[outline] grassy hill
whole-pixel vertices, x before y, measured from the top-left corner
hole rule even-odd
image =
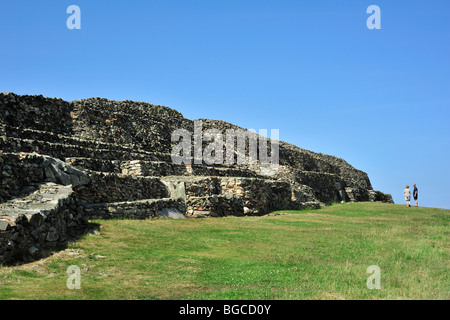
[[[236,217],[176,220],[163,219],[91,221],[99,226],[99,231],[87,235],[67,249],[43,260],[17,267],[0,267],[0,299],[306,299],[450,299],[450,210],[366,202],[338,204],[318,210],[282,211],[259,217]],[[69,290],[66,285],[68,277],[66,270],[72,264],[81,268],[81,290]],[[366,282],[370,274],[365,272],[371,264],[380,267],[381,289],[368,290]]]

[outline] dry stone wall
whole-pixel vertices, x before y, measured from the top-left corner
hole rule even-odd
[[[187,198],[186,205],[186,215],[189,217],[199,218],[200,217],[220,217],[233,215],[236,216],[244,216],[244,208],[243,204],[242,197],[231,194],[225,194],[227,195],[219,194],[213,194],[206,196],[199,197],[193,196]]]
[[[140,219],[138,220],[161,217],[173,217],[166,214],[165,209],[169,208],[177,213],[178,218],[184,218],[185,206],[185,202],[178,199],[165,198],[167,199],[146,199],[129,202],[127,201],[123,202],[105,203],[88,203],[83,206],[83,214],[89,219]]]
[[[279,161],[280,167],[274,178],[280,180],[289,182],[294,189],[300,190],[305,189],[300,186],[308,186],[313,189],[315,197],[314,201],[328,203],[344,201],[355,199],[345,194],[346,187],[364,190],[372,190],[370,179],[366,173],[353,167],[343,159],[328,155],[312,152],[282,141],[279,141]],[[227,130],[233,130],[237,131],[246,129],[223,121],[215,120],[201,119],[203,129],[218,129],[225,137]],[[252,170],[261,176],[261,165],[248,165]],[[382,198],[391,203],[393,199],[389,196]],[[369,201],[369,197],[362,197],[363,201]],[[270,142],[268,142],[267,147],[270,153]],[[309,199],[309,193],[304,196]]]
[[[167,190],[163,183],[156,177],[140,177],[120,174],[103,172],[87,171],[91,181],[89,184],[77,186],[74,189],[79,199],[91,203],[115,202],[122,201],[131,201],[135,200],[167,197]]]
[[[296,205],[291,201],[292,193],[290,186],[287,182],[257,178],[235,177],[193,177],[179,178],[169,177],[162,180],[169,186],[168,189],[171,197],[176,198],[186,199],[186,211],[188,216],[214,216],[237,215],[259,215],[267,213],[274,210],[285,209],[289,208],[293,206],[298,209],[300,205]],[[177,187],[182,184],[181,188]]]
[[[68,242],[86,231],[88,225],[85,217],[70,186],[63,186],[52,183],[46,183],[39,186],[39,189],[25,197],[0,204],[0,264],[11,264],[19,262],[27,262],[47,256],[53,250],[64,247]]]
[[[393,202],[391,195],[373,190],[367,174],[353,167],[343,159],[302,149],[285,142],[279,142],[279,167],[268,176],[268,169],[259,162],[252,164],[215,164],[173,163],[170,152],[176,141],[171,141],[171,134],[176,129],[184,129],[194,137],[194,121],[183,117],[181,113],[168,107],[133,101],[114,101],[101,98],[92,98],[68,102],[56,98],[0,93],[0,264],[33,260],[46,255],[54,247],[64,246],[69,238],[86,230],[88,219],[143,219],[163,217],[171,218],[258,215],[281,209],[319,208],[323,204],[345,201],[376,201]],[[249,137],[259,137],[245,129],[223,121],[201,118],[202,130],[215,129],[224,139],[229,130],[248,134],[245,150],[248,157]],[[236,158],[236,150],[227,151],[224,143],[224,155],[231,151]],[[271,139],[266,142],[269,153],[271,148]],[[210,143],[202,140],[202,147]],[[191,156],[195,146],[191,143]]]
[[[56,98],[52,99],[46,98],[42,96],[28,96],[26,95],[20,96],[13,93],[0,93],[0,102],[1,106],[0,117],[0,123],[7,124],[12,127],[35,129],[47,132],[63,134],[69,136],[73,134],[72,125],[72,119],[70,113],[72,108],[71,103]]]
[[[145,150],[150,150],[160,152],[166,152],[170,149],[171,143],[171,134],[174,129],[182,127],[183,117],[180,113],[172,109],[162,106],[142,102],[122,101],[118,102],[99,98],[92,98],[74,101],[72,114],[74,121],[73,129],[76,135],[82,138],[99,140],[104,142],[125,145],[136,145]]]
[[[36,190],[35,184],[42,182],[44,177],[44,173],[42,165],[43,160],[42,157],[35,155],[23,154],[1,153],[0,156],[0,203],[14,198],[19,196],[26,195]]]

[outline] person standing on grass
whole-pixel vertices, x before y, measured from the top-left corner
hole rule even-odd
[[[410,207],[410,202],[411,192],[409,188],[409,185],[406,185],[405,189],[403,193],[404,193],[404,196],[406,201],[407,207]]]
[[[418,207],[418,187],[417,189],[416,184],[413,184],[414,189],[413,190],[413,195],[415,202],[415,206]]]

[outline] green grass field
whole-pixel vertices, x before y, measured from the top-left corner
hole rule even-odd
[[[0,299],[270,299],[450,299],[450,228],[450,210],[414,207],[380,203],[350,203],[333,205],[319,210],[281,211],[259,217],[238,217],[174,220],[164,219],[91,221],[100,225],[99,232],[86,235],[67,249],[40,261],[16,267],[0,267]],[[66,285],[68,277],[66,270],[71,265],[78,265],[81,271],[81,289],[69,290]],[[366,283],[369,276],[366,269],[372,265],[379,266],[381,289],[368,289]]]

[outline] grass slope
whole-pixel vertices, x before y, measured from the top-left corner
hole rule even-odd
[[[0,267],[0,299],[393,299],[450,299],[449,252],[449,232],[450,210],[414,207],[380,203],[349,203],[335,205],[319,210],[283,211],[260,217],[236,217],[178,220],[160,219],[139,221],[135,220],[94,221],[102,226],[99,232],[87,235],[67,249],[41,261],[14,267]],[[72,264],[81,268],[81,290],[69,290],[66,285],[68,277],[66,270]],[[377,265],[381,271],[381,289],[369,290],[366,285],[369,265]]]

